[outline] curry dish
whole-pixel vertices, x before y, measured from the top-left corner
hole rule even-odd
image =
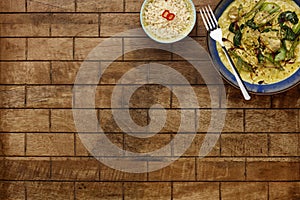
[[[300,10],[297,4],[291,0],[262,0],[258,1],[244,0],[237,0],[230,4],[219,19],[219,23],[223,33],[223,40],[243,80],[255,84],[272,84],[284,80],[296,72],[300,67],[300,47],[299,43],[300,27],[299,17],[300,15]],[[217,48],[221,60],[227,68],[231,71],[229,64],[222,50],[221,46],[217,44]]]

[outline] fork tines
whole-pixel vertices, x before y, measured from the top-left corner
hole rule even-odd
[[[213,30],[219,27],[218,22],[210,6],[209,5],[207,6],[203,7],[205,8],[200,9],[200,14],[205,26],[208,32],[209,31]]]

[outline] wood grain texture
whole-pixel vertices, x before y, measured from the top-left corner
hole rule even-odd
[[[81,181],[79,180],[94,181],[99,180],[100,166],[100,164],[96,159],[92,158],[52,158],[52,177],[50,177],[54,180],[76,180]]]
[[[73,183],[55,182],[26,182],[26,187],[27,199],[31,199],[33,200],[38,199],[42,200],[43,199],[63,200],[64,199],[74,199],[74,185]]]
[[[5,108],[21,108],[25,106],[25,87],[23,86],[0,86],[0,107]]]
[[[26,155],[29,156],[73,156],[74,154],[74,135],[72,134],[57,133],[55,134],[41,134],[35,133],[29,134],[28,132],[27,136],[26,151]]]
[[[271,110],[247,110],[245,113],[246,122],[245,126],[245,130],[248,132],[296,132],[298,129],[298,111],[296,110],[273,110],[269,109]]]
[[[15,109],[7,109],[3,110],[0,110],[0,131],[3,132],[42,132],[49,131],[49,111],[47,110],[33,110],[27,109],[29,110]]]
[[[221,142],[222,146],[221,155],[224,156],[268,156],[268,138],[266,134],[222,134],[221,137]]]
[[[264,200],[268,199],[268,185],[267,183],[255,182],[244,182],[246,183],[240,182],[236,182],[238,183],[221,183],[221,189],[222,199],[226,200],[231,199],[234,197],[239,200],[247,199],[251,199]]]
[[[51,19],[51,35],[54,36],[98,36],[98,29],[99,31],[98,22],[98,15],[96,14],[80,14],[82,15],[76,14],[54,14]]]
[[[294,134],[288,133],[290,134],[270,134],[270,155],[273,156],[298,156],[300,151],[300,135],[298,134]]]
[[[122,198],[122,183],[117,183],[119,182],[114,183],[106,182],[89,182],[85,183],[76,183],[75,187],[76,191],[76,199],[80,200],[89,199],[105,199],[109,200],[110,199],[117,200],[121,200]]]
[[[121,14],[117,13],[119,14],[102,14],[100,24],[101,24],[100,29],[100,36],[113,36],[119,33],[133,29],[141,28],[141,26],[139,18],[139,14]],[[125,34],[124,36],[137,36],[141,34],[134,35],[130,34],[132,35]]]
[[[237,180],[241,181],[245,180],[245,159],[241,158],[206,158],[202,159],[197,159],[197,180],[203,181],[206,180],[214,181],[219,180]]]
[[[26,39],[24,38],[0,38],[0,59],[3,60],[25,60],[26,56]]]
[[[300,176],[300,166],[299,164],[300,162],[298,158],[286,158],[282,159],[270,158],[266,159],[256,158],[250,158],[248,159],[247,160],[247,180],[267,180],[271,181],[278,180],[276,181],[285,180],[299,180]]]
[[[273,200],[279,199],[286,200],[296,200],[300,198],[300,191],[299,193],[300,186],[300,182],[272,182],[274,183],[270,183],[270,199]]]
[[[170,45],[156,43],[147,37],[143,31],[112,38],[115,34],[141,27],[139,13],[144,0],[0,0],[0,200],[63,199],[85,199],[129,200],[133,199],[216,200],[300,200],[299,150],[300,136],[299,85],[283,93],[269,96],[253,95],[251,101],[243,101],[239,90],[233,87],[213,72],[214,67],[209,58],[207,43],[207,34],[199,13],[200,8],[209,4],[214,9],[220,0],[192,0],[198,12],[195,26],[189,36],[203,48],[198,57],[188,56],[194,53],[192,48],[182,49],[181,42]],[[128,151],[123,155],[128,156],[129,152],[148,153],[170,145],[167,153],[161,157],[150,159],[148,163],[145,159],[136,158],[134,165],[127,159],[114,161],[120,166],[137,167],[152,170],[148,173],[132,173],[124,172],[102,164],[116,156],[109,148],[105,155],[94,148],[94,154],[88,151],[88,147],[84,141],[87,136],[91,137],[91,144],[103,149],[103,135],[118,148]],[[85,98],[90,98],[95,88],[95,110],[91,109],[100,124],[95,126],[88,126],[78,135],[73,116],[72,105],[75,101],[73,91],[75,80],[82,66],[86,67],[88,73],[81,74],[80,88],[89,92]],[[160,130],[149,128],[157,134],[149,138],[138,138],[145,132],[137,132],[124,123],[130,136],[120,128],[112,115],[111,96],[118,83],[121,89],[115,110],[129,108],[130,117],[138,126],[147,126],[163,115],[163,109],[149,110],[154,104],[160,104],[166,110],[166,121]],[[171,73],[153,67],[155,63],[169,67],[184,76],[193,89],[198,100],[199,108],[192,106],[187,91],[189,85],[185,83],[169,83],[169,88],[156,84],[156,74],[170,81],[175,80]],[[207,134],[218,139],[210,152],[203,158],[198,156]],[[176,161],[164,168],[152,172],[153,166],[164,164],[167,159],[179,157]],[[141,84],[126,103],[124,97],[133,87]],[[171,52],[177,47],[187,53],[186,58]],[[90,118],[82,118],[81,123],[88,125]],[[90,54],[100,43],[104,47]],[[178,99],[184,99],[188,104],[180,105]],[[178,133],[181,124],[187,125]],[[179,141],[172,140],[179,136],[183,138]],[[209,81],[204,76],[203,72],[208,73]],[[94,82],[91,76],[101,78]],[[203,71],[204,67],[212,70],[207,72]],[[102,163],[94,157],[102,158]],[[225,121],[220,118],[224,113]],[[227,94],[222,95],[223,88]],[[194,134],[194,140],[189,143]],[[186,117],[187,121],[180,121]],[[110,40],[109,44],[103,42]]]
[[[201,200],[217,200],[220,198],[219,191],[219,183],[214,183],[194,182],[185,182],[177,183],[177,182],[173,184],[173,199],[178,200],[198,199]]]
[[[6,1],[1,1],[0,4],[0,12],[25,12],[26,8],[25,10],[25,4],[26,0],[8,0]]]
[[[0,197],[1,199],[10,200],[21,200],[26,198],[25,191],[25,186],[24,182],[16,182],[12,181],[8,182],[2,182],[1,180],[0,185]]]
[[[167,181],[195,181],[195,159],[193,158],[180,158],[174,162],[170,165],[162,169],[152,172],[149,173],[149,180],[154,181],[158,181],[162,180]],[[154,165],[157,164],[162,164],[158,161],[151,161],[154,163],[150,163]]]
[[[125,0],[102,0],[101,3],[96,2],[92,0],[77,0],[77,11],[80,12],[122,12],[123,10],[123,1]]]
[[[139,200],[137,199],[150,200],[159,196],[160,200],[166,199],[166,200],[171,198],[171,184],[169,183],[125,183],[124,186],[125,190],[125,194],[124,195],[125,199],[134,199]]]
[[[51,21],[50,16],[49,14],[1,14],[0,21],[0,35],[4,37],[16,37],[21,36],[19,37],[30,36],[32,37],[37,36],[50,36],[50,25]]]
[[[27,102],[26,106],[30,108],[72,108],[72,97],[73,95],[71,86],[30,86],[28,87],[27,88]]]
[[[1,133],[0,136],[0,155],[3,156],[24,156],[25,154],[25,134],[23,133]]]
[[[46,180],[50,179],[50,173],[51,169],[50,164],[50,158],[45,157],[38,158],[40,157],[6,157],[8,158],[1,157],[0,160],[0,179],[5,180]]]
[[[29,38],[28,41],[28,59],[31,60],[72,60],[73,58],[73,40],[69,38]]]
[[[57,0],[27,0],[28,4],[27,3],[28,11],[29,12],[71,12],[75,11],[75,4],[74,0],[67,0],[63,1]]]
[[[48,62],[0,62],[0,83],[3,84],[12,84],[16,85],[21,84],[50,84],[50,63]]]

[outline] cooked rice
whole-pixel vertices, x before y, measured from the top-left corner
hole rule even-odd
[[[143,25],[152,36],[164,40],[170,40],[178,38],[183,35],[185,35],[187,31],[189,31],[191,26],[193,25],[194,19],[193,11],[192,6],[189,0],[151,0],[146,4],[144,8],[143,19]],[[162,17],[162,14],[165,10],[169,10],[170,12],[175,14],[175,18],[170,21]]]

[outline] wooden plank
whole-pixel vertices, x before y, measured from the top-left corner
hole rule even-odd
[[[210,181],[215,181],[222,180],[226,181],[233,180],[237,180],[241,181],[245,180],[245,159],[241,158],[200,158],[198,159],[197,160],[197,180],[201,181],[205,180]]]
[[[273,96],[272,101],[272,108],[300,108],[300,101],[299,97],[300,93],[300,87],[299,85],[283,93],[279,94]]]
[[[3,84],[49,84],[50,82],[50,63],[46,62],[0,62],[0,83]]]
[[[62,1],[58,0],[28,0],[28,12],[71,12],[75,11],[75,2],[72,0],[66,0]]]
[[[246,110],[245,113],[245,131],[248,132],[295,132],[297,131],[298,112],[297,110],[274,110],[268,109],[270,110],[263,109],[265,110]]]
[[[101,24],[100,29],[100,36],[113,36],[119,33],[133,29],[141,28],[139,14],[128,14],[111,13],[107,14],[102,14],[100,24]],[[122,35],[125,36],[138,36],[136,35]]]
[[[0,131],[3,132],[42,132],[49,131],[49,111],[47,110],[34,110],[26,109],[28,110],[17,109],[11,110],[13,109],[7,109],[3,110],[0,110]]]
[[[23,86],[0,86],[0,107],[3,108],[21,108],[25,106],[25,87]]]
[[[116,182],[83,182],[81,183],[76,183],[76,199],[80,200],[91,199],[108,199],[121,200],[123,191],[122,187],[122,183]]]
[[[107,43],[102,43],[105,39],[101,38],[75,38],[75,59],[78,60],[98,60],[96,61],[116,60],[115,55],[122,56],[122,40],[121,38],[117,38],[109,39],[109,44]],[[101,52],[100,50],[91,54],[91,51],[101,43]],[[88,59],[87,56],[90,54],[92,57],[92,59]],[[114,52],[113,54],[111,53]]]
[[[138,138],[144,134],[135,134],[134,137],[127,134],[125,136],[125,141],[124,146],[125,144],[125,150],[130,152],[143,153],[153,152],[154,151],[164,147],[170,143],[171,141],[171,134],[157,134],[149,138]],[[171,145],[170,148],[166,150],[166,154],[160,156],[171,156]]]
[[[222,134],[221,137],[221,142],[222,146],[221,155],[224,156],[232,156],[230,157],[239,156],[268,156],[268,138],[267,134]]]
[[[27,199],[41,200],[46,199],[60,200],[67,199],[74,199],[74,184],[69,182],[26,182],[26,187]]]
[[[0,158],[0,179],[7,180],[49,180],[50,176],[50,158],[44,157],[9,157],[3,158],[4,157]]]
[[[28,41],[28,59],[31,60],[72,60],[73,58],[73,40],[70,38],[29,38]]]
[[[130,173],[118,170],[119,169],[113,169],[112,166],[107,166],[103,164],[101,164],[100,179],[102,181],[114,182],[115,181],[147,181],[147,173]],[[124,166],[130,166],[133,170],[135,166],[138,162],[138,166],[143,166],[141,167],[146,168],[147,163],[144,161],[142,159],[140,164],[137,158],[136,160],[135,158],[133,163],[131,158],[128,158],[128,160],[124,159],[123,159],[118,162],[118,158],[116,157],[114,161],[114,165],[117,166],[121,168]],[[140,170],[139,168],[136,170]],[[106,158],[109,159],[111,158]]]
[[[171,93],[170,89],[161,85],[144,85],[135,90],[133,95],[131,97],[129,102],[124,102],[124,107],[135,108],[149,108],[153,105],[155,104],[159,104],[163,107],[166,108],[170,108],[171,99]],[[133,86],[124,86],[123,89],[123,95],[127,95],[130,93],[127,91],[132,91]]]
[[[24,156],[25,154],[25,134],[23,133],[18,133],[20,134],[14,133],[0,133],[0,155],[3,156]]]
[[[77,11],[80,12],[122,12],[123,10],[123,1],[125,0],[102,0],[101,3],[98,3],[92,0],[77,0]]]
[[[214,183],[216,182],[211,183],[203,182],[176,182],[174,183],[173,184],[173,199],[176,200],[188,200],[192,199],[203,200],[218,200],[220,199],[219,194],[219,183]]]
[[[0,35],[4,37],[20,37],[29,36],[33,37],[38,36],[50,36],[50,15],[46,14],[1,14],[0,17]]]
[[[192,181],[196,180],[195,173],[195,159],[193,158],[180,158],[168,166],[159,170],[155,171],[149,173],[149,180],[154,181]],[[151,161],[150,160],[149,165],[161,165],[165,162],[154,161]]]
[[[281,200],[296,200],[300,198],[300,182],[272,182],[269,184],[270,189],[269,196],[270,196],[270,200],[280,199]]]
[[[295,158],[296,159],[290,158],[278,158],[280,159],[272,158],[265,159],[257,158],[248,158],[246,167],[247,173],[247,180],[262,180],[267,181],[265,180],[272,181],[286,181],[299,180],[300,176],[300,163],[299,159]]]
[[[67,181],[76,180],[95,181],[99,180],[100,166],[101,164],[94,158],[62,158],[64,157],[60,158],[56,157],[58,158],[52,158],[52,177],[50,177],[54,180],[69,180]]]
[[[51,25],[51,35],[54,36],[74,36],[78,37],[83,36],[98,36],[99,34],[98,19],[98,15],[96,14],[55,14],[52,16]]]
[[[62,109],[58,109],[60,110],[52,110],[51,113],[51,132],[76,132],[76,128],[74,122],[72,110]]]
[[[300,135],[298,134],[293,134],[290,133],[286,134],[270,134],[270,156],[299,156],[300,150]]]
[[[27,102],[26,106],[30,108],[72,108],[72,96],[73,98],[72,86],[30,86],[28,87],[27,88]]]
[[[219,87],[217,86],[193,86],[192,88],[194,91],[198,101],[197,103],[198,103],[199,108],[219,108]],[[191,102],[191,99],[187,98],[192,94],[188,94],[189,90],[188,90],[190,86],[175,86],[171,88],[173,92],[176,91],[178,95],[179,94],[180,94],[179,98],[185,100],[185,103],[186,101],[188,105],[194,105],[195,103],[196,102]],[[178,96],[177,98],[174,92],[172,98],[172,108],[192,108],[192,106],[185,107],[184,105],[180,105],[178,100]],[[213,99],[213,101],[211,101],[211,96]]]
[[[26,50],[26,39],[24,38],[0,38],[0,60],[25,60],[26,58],[25,54]]]
[[[74,135],[72,134],[57,133],[55,134],[43,134],[35,133],[29,134],[28,132],[27,136],[26,155],[29,156],[73,156],[74,154]]]
[[[271,106],[271,96],[259,95],[252,95],[250,101],[248,101],[241,99],[241,94],[240,90],[235,88],[231,86],[227,86],[226,89],[226,94],[227,108],[270,108]],[[224,101],[226,100],[224,99],[223,99]]]
[[[192,142],[188,147],[186,150],[186,147],[188,144],[191,135],[186,133],[178,133],[173,135],[173,138],[178,137],[182,137],[182,139],[177,141],[176,143],[174,140],[172,145],[173,147],[174,156],[180,156],[183,151],[184,153],[182,156],[192,156],[196,157],[200,156],[200,148],[202,147],[205,137],[209,135],[203,134],[196,134]],[[205,156],[211,156],[215,157],[220,156],[220,140],[218,140],[215,145],[210,152]]]
[[[24,182],[17,182],[12,181],[8,182],[0,182],[0,199],[11,200],[21,200],[26,198],[25,195],[25,186]]]
[[[218,110],[212,110],[216,113],[220,113],[220,115],[225,115],[225,119],[224,124],[220,124],[224,122],[220,120],[217,121],[210,118],[212,117],[211,110],[203,109],[199,110],[197,110],[198,132],[207,132],[209,127],[210,123],[211,120],[215,121],[216,125],[211,125],[210,130],[211,132],[220,131],[220,127],[222,128],[223,126],[222,132],[243,132],[244,130],[244,125],[243,123],[244,119],[243,114],[243,110],[239,109],[226,110],[222,109]]]
[[[141,84],[145,83],[144,79],[147,79],[148,74],[148,70],[138,69],[136,67],[147,64],[145,63],[147,62],[127,62],[115,61],[109,64],[108,66],[108,62],[103,62],[101,63],[102,73],[100,84],[129,84]],[[130,74],[132,75],[128,75],[128,78],[124,78],[122,81],[120,80],[124,74],[125,74],[131,70],[135,70],[137,72]],[[103,66],[107,66],[106,70]]]
[[[132,182],[134,183],[125,183],[124,186],[124,195],[125,199],[134,199],[149,200],[158,198],[162,200],[166,200],[171,198],[171,184],[169,183],[136,183]]]
[[[259,199],[263,200],[268,199],[268,185],[267,183],[259,182],[223,182],[225,183],[221,183],[221,193],[222,199],[227,200],[231,200],[234,196],[234,199],[240,200],[245,199]]]
[[[6,1],[1,1],[0,4],[0,12],[25,12],[25,4],[26,0],[8,0]]]
[[[126,61],[139,60],[137,61],[156,60],[160,60],[158,61],[165,60],[171,60],[171,53],[168,51],[163,50],[162,48],[170,50],[172,46],[164,44],[153,43],[153,41],[148,38],[124,38],[124,51],[129,53],[124,54],[124,58]],[[152,45],[155,45],[155,49],[150,48],[148,47]],[[137,50],[136,51],[132,51],[134,50]],[[149,48],[144,48],[147,47]],[[138,50],[135,49],[140,49]],[[146,57],[144,56],[147,55]]]

